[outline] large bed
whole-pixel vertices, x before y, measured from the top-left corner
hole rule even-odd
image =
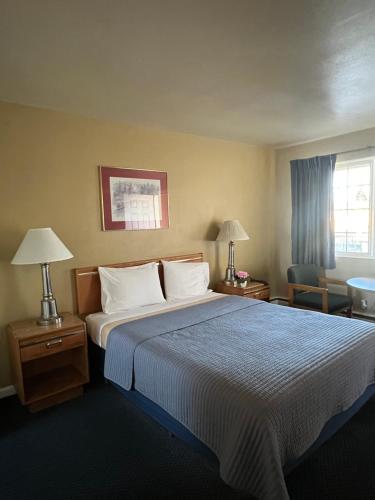
[[[209,292],[193,299],[144,307],[131,311],[107,315],[100,311],[100,285],[97,268],[75,269],[78,312],[85,317],[91,339],[105,355],[104,375],[125,393],[140,395],[141,400],[150,402],[150,408],[159,408],[206,446],[219,460],[221,478],[235,489],[247,492],[260,500],[284,500],[289,499],[284,477],[306,454],[339,428],[375,391],[375,329],[371,323],[270,304],[261,301]],[[168,260],[202,261],[202,253],[163,259]],[[133,266],[161,259],[118,264],[113,267]],[[160,279],[163,284],[163,270],[160,262]]]

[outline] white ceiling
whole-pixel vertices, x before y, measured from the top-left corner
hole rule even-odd
[[[0,100],[38,106],[95,117],[122,121],[171,130],[237,140],[255,144],[283,144],[299,142],[375,126],[375,0],[0,0]]]

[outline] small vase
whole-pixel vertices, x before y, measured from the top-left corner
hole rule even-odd
[[[247,281],[243,281],[245,282],[240,282],[240,287],[245,288],[247,285]]]

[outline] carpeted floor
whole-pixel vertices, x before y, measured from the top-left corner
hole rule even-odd
[[[140,499],[240,499],[245,497],[234,492],[220,480],[217,468],[183,442],[169,436],[167,432],[131,405],[112,386],[98,381],[88,386],[83,397],[34,415],[28,413],[18,402],[16,397],[0,400],[0,499],[9,500]],[[375,500],[375,397],[334,437],[289,476],[287,482],[292,500]]]

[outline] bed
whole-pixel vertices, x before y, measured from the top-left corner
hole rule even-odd
[[[218,458],[221,478],[234,489],[247,492],[260,500],[287,500],[288,496],[284,475],[341,426],[375,393],[375,329],[371,323],[274,305],[257,300],[211,293],[189,301],[153,306],[108,316],[100,312],[100,285],[97,267],[75,269],[78,312],[85,317],[91,339],[105,355],[104,375],[125,393],[138,395],[143,408],[155,414],[159,410],[170,417],[168,422],[186,429]],[[203,261],[202,253],[165,258],[165,260]],[[161,259],[115,264],[120,267],[139,265]],[[160,282],[163,283],[163,269],[159,264]]]

